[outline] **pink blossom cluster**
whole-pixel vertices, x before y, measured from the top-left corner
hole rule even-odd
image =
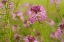
[[[24,38],[24,42],[38,42],[38,41],[35,37],[31,36],[27,36]]]
[[[36,6],[31,6],[29,12],[28,10],[28,15],[29,19],[28,19],[32,24],[36,21],[39,21],[40,22],[46,19],[47,17],[46,12],[43,7],[42,7],[38,5]]]
[[[51,19],[47,21],[48,25],[53,26],[54,26],[54,20]]]
[[[2,0],[0,3],[0,8],[4,8],[7,1],[8,0]],[[7,8],[13,9],[14,7],[14,3],[13,2],[9,2],[8,5],[9,7]]]
[[[20,20],[24,21],[23,13],[19,11],[15,11],[17,12],[12,13],[12,17],[15,21],[17,18],[16,19],[17,16],[20,17]]]
[[[0,1],[0,8],[3,8],[4,6]]]
[[[64,28],[64,23],[61,23],[59,26],[59,27],[62,31]]]
[[[51,33],[50,37],[55,38],[59,38],[61,36],[62,32],[60,28],[58,30],[52,33]]]
[[[7,0],[2,0],[2,3],[6,4]]]
[[[60,4],[60,1],[62,0],[50,0],[50,4],[55,4],[53,3]]]
[[[26,27],[28,27],[33,24],[37,21],[40,23],[41,23],[45,20],[46,20],[47,17],[46,10],[44,9],[45,8],[39,5],[33,6],[32,4],[30,7],[29,6],[29,4],[24,4],[23,7],[28,7],[29,7],[28,9],[28,14],[27,12],[28,18],[25,22],[24,14],[26,14],[21,12],[22,11],[14,10],[14,5],[11,1],[9,4],[9,7],[5,7],[13,10],[13,12],[11,12],[12,19],[14,20],[18,20],[19,19],[23,22],[23,26]],[[63,34],[64,30],[64,23],[61,23],[58,27],[57,31],[54,32],[50,34],[50,37],[53,38],[60,38],[61,34]],[[25,41],[23,42],[40,42],[33,36],[26,36],[25,38],[21,38]],[[21,28],[16,25],[13,25],[12,28],[13,33],[16,33],[17,31],[17,27],[18,29]],[[2,2],[0,4],[0,8],[3,8],[4,7],[6,2],[8,2],[6,0],[2,0]],[[60,0],[50,0],[50,3],[53,4],[53,3],[58,4],[60,3]],[[21,36],[17,34],[14,34],[14,39],[16,40],[20,40],[18,39],[22,37]],[[48,24],[52,26],[54,26],[54,20],[51,20],[47,21]],[[38,32],[37,31],[36,36],[41,36],[41,34],[42,33]],[[33,32],[35,32],[35,29],[33,29]],[[7,9],[6,11],[8,11]],[[4,4],[3,5],[3,3],[4,3]],[[19,10],[20,10],[20,9],[19,8]],[[6,13],[6,15],[7,15],[7,14]],[[18,19],[18,17],[19,17],[19,18]],[[20,25],[20,24],[19,23],[19,25]],[[23,27],[22,26],[22,28],[23,28]],[[22,30],[22,32],[23,32],[23,31]]]
[[[58,28],[56,32],[53,32],[50,36],[50,37],[55,38],[60,38],[61,34],[63,34],[64,30],[64,23],[61,23]]]
[[[30,27],[31,23],[27,20],[23,22],[25,23],[23,25],[26,29],[26,27]]]

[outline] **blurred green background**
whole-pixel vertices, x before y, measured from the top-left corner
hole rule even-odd
[[[19,1],[19,5],[23,4],[24,3],[32,4],[36,5],[40,5],[44,7],[47,12],[47,14],[48,18],[46,19],[53,19],[55,22],[55,26],[53,27],[47,26],[49,25],[45,23],[45,20],[41,26],[40,26],[38,22],[37,22],[33,25],[31,29],[34,29],[35,28],[37,33],[38,32],[41,31],[39,29],[42,28],[42,29],[41,33],[42,31],[42,36],[44,40],[44,42],[55,42],[53,41],[55,40],[50,38],[50,33],[52,33],[54,31],[53,28],[56,29],[57,29],[59,21],[60,22],[61,21],[58,15],[58,13],[56,13],[56,11],[55,6],[50,4],[49,0],[11,0],[15,2],[15,3]],[[23,28],[21,23],[23,23],[21,21],[17,22],[19,21],[15,21],[11,20],[11,24],[19,24],[21,28],[18,32],[19,32],[20,35],[24,35],[24,36],[28,34],[30,29],[27,29]],[[62,17],[63,19],[64,15],[64,0],[61,0],[60,5],[59,3],[59,7],[58,10],[59,8],[59,13]],[[0,34],[1,34],[0,38],[4,38],[3,37],[4,32],[3,34],[1,30],[0,29]],[[12,42],[15,42],[12,40],[13,36],[12,37],[13,33],[12,34],[11,32],[12,36],[11,34],[11,38]],[[0,42],[2,42],[2,39],[0,39]],[[59,40],[56,42],[61,42]],[[22,7],[21,6],[21,8],[22,8]],[[35,34],[35,33],[34,32],[34,34]],[[37,28],[38,28],[38,29],[37,29]]]

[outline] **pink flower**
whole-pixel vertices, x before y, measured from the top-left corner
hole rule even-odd
[[[17,25],[13,25],[12,27],[12,31],[15,32],[16,32]]]
[[[12,2],[9,3],[9,8],[12,9],[14,8],[14,3]]]
[[[60,0],[50,0],[50,4],[55,4],[53,3],[60,4]]]
[[[38,42],[38,40],[32,36],[27,36],[24,38],[24,42]]]
[[[14,33],[14,39],[19,40],[20,36],[16,33],[15,35]]]
[[[30,10],[37,14],[39,12],[41,12],[40,8],[42,7],[38,6],[32,6]]]
[[[14,13],[12,13],[12,19],[16,20],[16,14]]]
[[[51,36],[49,37],[54,38],[55,32],[54,32],[49,35]]]
[[[30,5],[28,3],[24,3],[23,2],[22,7],[28,7]]]
[[[54,0],[50,0],[50,4],[53,4],[54,2]]]
[[[7,0],[2,0],[2,3],[6,4]]]
[[[55,38],[59,38],[61,34],[59,31],[56,31],[55,34]]]
[[[37,20],[37,17],[34,15],[36,14],[32,14],[29,16],[29,20],[32,24],[33,23]]]
[[[56,39],[60,38],[60,37],[62,33],[62,31],[59,27],[57,31],[52,33],[50,36],[52,38],[56,38]]]
[[[33,23],[36,21],[40,21],[40,22],[46,19],[47,18],[46,13],[43,7],[42,7],[38,5],[39,6],[32,6],[28,12],[29,20],[32,24]]]
[[[22,40],[22,36],[16,33],[15,32],[14,37],[15,42],[20,42],[18,41]]]
[[[56,4],[60,4],[60,1],[62,0],[55,0]]]
[[[48,23],[51,27],[52,26],[54,25],[54,21],[53,20],[49,20]]]
[[[16,20],[16,16],[20,17],[20,20],[24,21],[24,18],[22,12],[18,11],[14,13],[13,12],[12,17],[15,21]]]
[[[4,6],[1,2],[0,4],[0,8],[3,8]]]
[[[29,21],[25,21],[23,25],[25,28],[30,26],[30,22]]]
[[[62,24],[59,24],[59,28],[63,30],[64,28],[64,23],[60,23]]]

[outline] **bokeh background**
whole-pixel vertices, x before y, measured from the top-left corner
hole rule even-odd
[[[41,40],[45,40],[41,42],[60,42],[62,40],[60,39],[57,40],[50,38],[50,34],[54,31],[57,30],[58,26],[58,24],[59,24],[61,20],[58,14],[59,13],[63,19],[64,17],[64,0],[61,0],[60,4],[57,6],[59,6],[58,10],[59,8],[58,12],[59,11],[57,14],[56,9],[56,8],[54,4],[50,4],[50,1],[48,0],[10,0],[14,2],[14,4],[19,4],[18,5],[18,7],[17,6],[15,11],[19,8],[19,10],[20,8],[22,12],[24,12],[28,9],[22,6],[21,5],[25,3],[27,4],[40,5],[44,7],[47,13],[48,18],[47,19],[47,20],[51,19],[55,21],[55,25],[53,26],[49,26],[46,22],[45,20],[42,25],[38,25],[40,24],[38,22],[34,23],[35,24],[31,26],[33,27],[27,29],[23,27],[22,23],[23,24],[24,23],[19,20],[15,21],[10,18],[10,23],[12,26],[16,24],[20,26],[21,27],[17,27],[21,29],[17,29],[17,33],[25,37],[27,35],[31,32],[28,31],[32,31],[35,27],[36,31],[37,32],[32,32],[32,36],[33,34],[36,38],[37,37],[36,34],[36,33],[40,32],[42,35],[43,39]],[[7,36],[10,37],[11,42],[15,42],[13,38],[14,36],[14,34],[11,30],[11,26],[8,27],[10,28],[6,29],[7,33],[4,32],[6,31],[3,31],[1,25],[0,27],[0,42],[5,42],[4,39],[5,38],[4,35],[6,34],[10,34]],[[43,31],[40,31],[40,29],[41,27],[42,29],[41,30]],[[25,18],[26,20],[26,16],[24,14]],[[2,22],[4,20],[0,20]],[[40,41],[40,37],[39,35],[39,39]],[[22,7],[19,7],[20,5]],[[0,12],[2,10],[1,8]],[[20,41],[23,42],[23,41],[24,40]],[[13,5],[15,6],[17,5]],[[4,18],[3,16],[2,18]],[[18,2],[19,3],[17,3],[17,2]],[[25,14],[26,14],[26,13],[25,12]]]

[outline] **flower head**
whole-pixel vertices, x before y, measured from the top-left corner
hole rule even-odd
[[[40,21],[40,22],[46,19],[47,18],[46,13],[43,7],[42,7],[38,5],[37,6],[33,6],[29,8],[31,9],[28,11],[29,20],[32,24],[33,23],[36,21]]]
[[[0,1],[0,8],[3,8],[4,6]]]
[[[59,27],[56,32],[54,32],[49,36],[52,38],[56,38],[56,39],[60,38],[60,37],[62,33],[62,31]]]
[[[15,32],[14,37],[15,42],[20,42],[18,41],[22,40],[22,36],[17,33],[16,34]]]
[[[24,42],[38,42],[37,39],[32,36],[27,36],[24,38]]]
[[[12,27],[12,31],[15,32],[16,32],[17,25],[13,25]]]
[[[33,6],[32,8],[31,6],[31,11],[35,12],[37,15],[37,11],[38,12],[42,11],[40,10],[40,6]]]
[[[20,20],[24,21],[24,17],[22,13],[23,12],[17,11],[13,13],[12,16],[13,19],[16,20],[16,16],[20,17]]]
[[[64,29],[64,23],[63,23],[59,25],[60,29]]]
[[[10,9],[14,9],[14,3],[13,2],[9,2],[9,7]]]
[[[2,0],[2,3],[6,4],[7,0]]]
[[[26,27],[30,27],[31,23],[30,22],[26,20],[26,22],[25,20],[23,25],[26,29]]]
[[[54,20],[49,20],[47,23],[51,26],[55,25],[54,24]]]
[[[60,4],[60,0],[50,0],[50,4]]]

